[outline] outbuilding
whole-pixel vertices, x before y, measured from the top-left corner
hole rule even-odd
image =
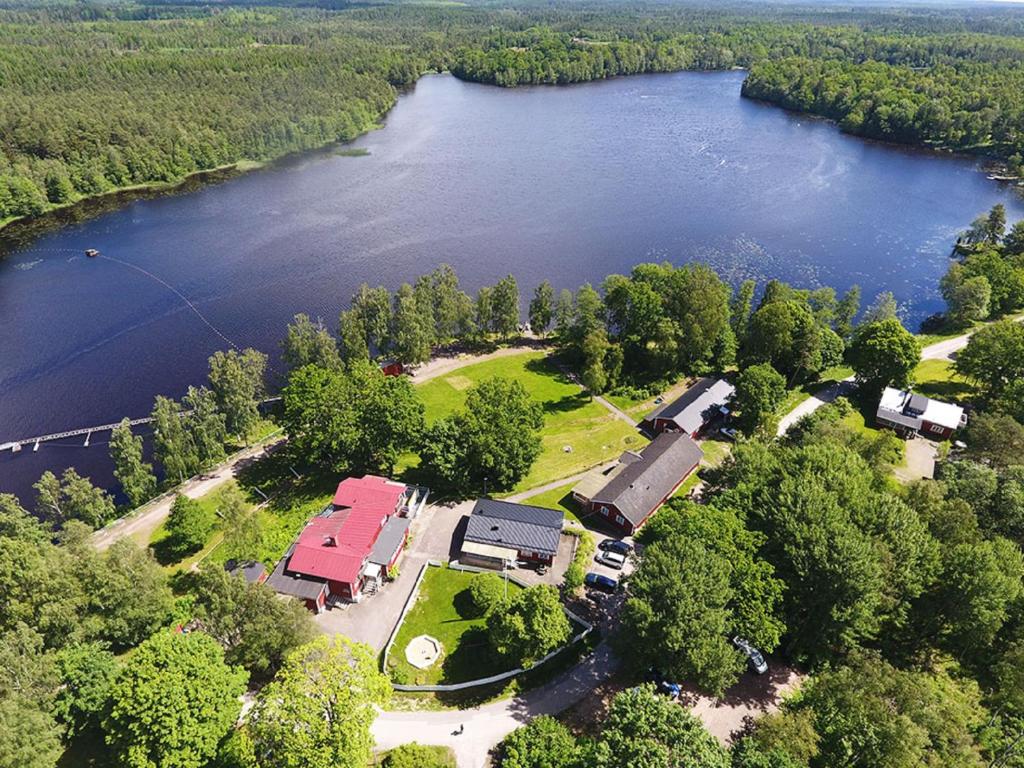
[[[645,417],[642,424],[649,433],[656,435],[666,431],[674,431],[684,433],[692,438],[697,438],[712,422],[728,413],[727,405],[736,390],[726,379],[706,377],[698,381],[675,400],[661,405]]]

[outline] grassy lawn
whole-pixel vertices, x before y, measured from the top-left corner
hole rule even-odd
[[[523,503],[545,508],[563,511],[567,518],[576,522],[580,522],[580,516],[583,511],[578,504],[572,497],[571,490],[575,484],[571,482],[553,489],[525,499]]]
[[[639,421],[648,413],[656,407],[655,401],[659,396],[668,401],[674,400],[694,383],[694,379],[687,377],[682,379],[658,395],[641,400],[611,394],[604,396],[614,405]]]
[[[416,602],[403,622],[387,660],[388,671],[393,680],[408,684],[456,683],[483,677],[505,671],[492,657],[484,629],[485,618],[474,616],[468,589],[471,580],[475,574],[441,567],[429,567],[425,573]],[[427,670],[420,670],[409,664],[405,657],[405,648],[412,639],[424,633],[440,641],[443,647],[442,658]],[[508,587],[510,593],[521,588],[510,581]]]
[[[198,551],[180,558],[167,553],[165,543],[169,536],[165,521],[153,533],[145,544],[153,548],[158,560],[170,572],[187,570],[210,554],[219,544],[224,537],[218,521],[204,547]],[[211,492],[197,499],[198,504],[216,516],[225,494],[239,489],[237,481],[232,478],[216,488]],[[254,506],[251,501],[247,501],[249,507]]]
[[[529,393],[544,409],[544,426],[541,433],[542,453],[530,471],[514,490],[524,490],[571,475],[615,457],[625,450],[642,448],[646,441],[633,428],[612,416],[604,407],[593,401],[555,367],[542,352],[532,351],[521,354],[493,359],[458,369],[448,375],[432,379],[416,388],[425,407],[427,422],[431,423],[460,409],[464,404],[466,391],[479,382],[496,375],[520,381]],[[410,457],[402,463],[407,467],[413,465]]]
[[[794,388],[790,389],[785,399],[778,409],[779,416],[784,416],[811,395],[825,387],[836,382],[841,381],[853,375],[853,369],[847,366],[837,366],[822,371],[817,379]]]
[[[732,442],[726,440],[706,439],[700,442],[700,446],[704,453],[703,466],[716,467],[723,462],[732,450]]]
[[[975,389],[969,382],[955,374],[952,362],[945,360],[922,360],[914,371],[914,390],[927,396],[943,400],[957,400],[968,399],[977,393]]]

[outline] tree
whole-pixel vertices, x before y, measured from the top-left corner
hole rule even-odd
[[[485,616],[490,614],[503,603],[506,589],[503,579],[495,573],[480,573],[473,576],[470,581],[469,592],[472,603],[479,616]]]
[[[644,766],[648,768],[669,768],[687,766],[706,768],[727,768],[729,762],[726,752],[717,741],[689,711],[665,697],[656,694],[652,685],[648,684],[627,689],[617,694],[611,703],[601,736],[598,764],[601,768],[617,768],[621,766]]]
[[[636,668],[656,667],[673,678],[691,680],[718,697],[738,679],[744,668],[744,659],[728,642],[733,619],[727,606],[732,598],[729,564],[695,540],[677,536],[655,542],[645,550],[638,567],[630,579],[630,592],[621,615],[622,644],[631,648],[630,657]]]
[[[1004,414],[979,412],[972,415],[967,427],[964,438],[968,446],[968,455],[972,458],[986,462],[997,467],[1006,467],[1024,462],[1024,426],[1011,416]]]
[[[861,295],[860,285],[853,285],[842,296],[836,306],[833,329],[844,340],[849,338],[853,331],[855,319],[860,307]]]
[[[87,556],[76,551],[90,613],[101,621],[96,634],[118,650],[133,647],[149,636],[169,620],[174,602],[164,571],[156,562],[148,549],[141,548],[128,537],[116,540],[104,554]]]
[[[39,542],[44,538],[45,534],[37,519],[28,513],[21,505],[17,498],[11,494],[0,494],[0,538],[16,539]]]
[[[363,319],[355,309],[340,312],[339,316],[338,343],[339,357],[346,363],[356,360],[370,360],[370,354],[367,339],[367,335]]]
[[[951,268],[960,266],[963,280],[981,278],[988,285],[989,307],[992,313],[1006,314],[1024,306],[1024,268],[1017,259],[1009,258],[997,247],[987,247],[969,254],[960,265],[954,263]]]
[[[981,276],[970,277],[962,264],[952,263],[940,283],[941,292],[947,305],[946,318],[956,327],[967,327],[988,317],[990,311],[989,306],[992,293],[991,287],[987,279]]]
[[[300,458],[339,471],[363,470],[390,472],[400,453],[416,445],[423,429],[423,407],[407,377],[386,377],[378,367],[367,362],[351,363],[344,372],[308,366],[293,373],[282,393],[284,409],[281,422],[289,436],[291,447]]]
[[[494,331],[507,340],[517,333],[520,316],[520,299],[518,287],[515,277],[510,274],[500,280],[494,287],[492,295],[492,326]]]
[[[201,632],[175,633],[158,632],[141,644],[127,660],[112,686],[110,711],[104,722],[107,743],[120,762],[128,768],[154,768],[159,765],[180,768],[203,768],[215,754],[218,745],[237,720],[241,707],[240,697],[246,689],[247,672],[225,664],[222,648],[211,638]]]
[[[74,469],[69,467],[64,472],[59,481],[51,471],[46,471],[33,486],[37,492],[37,511],[41,518],[55,527],[59,527],[71,520],[79,520],[93,528],[99,528],[115,516],[115,506],[111,497],[101,489],[93,486],[89,478],[80,477]]]
[[[60,740],[61,730],[48,712],[37,705],[18,696],[0,697],[0,768],[55,768],[64,750]]]
[[[114,475],[121,485],[124,493],[133,507],[137,507],[156,495],[157,482],[152,465],[143,461],[143,438],[133,436],[129,420],[125,418],[112,430],[109,449],[111,458],[114,464]]]
[[[792,380],[800,373],[813,374],[821,370],[823,362],[821,354],[821,330],[817,325],[807,304],[792,300],[780,300],[763,304],[751,317],[748,328],[742,362],[749,366],[760,363],[768,363]]]
[[[471,301],[467,295],[460,290],[458,278],[453,268],[447,264],[441,264],[432,274],[432,282],[434,301],[435,339],[439,344],[448,344],[460,336],[465,329],[469,311],[468,305]]]
[[[528,318],[533,333],[539,336],[544,336],[552,321],[554,309],[554,291],[549,281],[545,280],[538,285],[529,305]]]
[[[807,763],[799,761],[783,748],[763,749],[753,738],[745,737],[734,743],[731,753],[730,768],[807,768]]]
[[[361,322],[366,343],[378,354],[388,354],[391,348],[392,304],[390,293],[382,285],[372,289],[363,283],[351,300],[351,309]],[[344,356],[347,362],[350,357]],[[341,333],[342,339],[346,335]]]
[[[250,584],[243,578],[229,574],[222,567],[213,567],[199,570],[195,590],[197,615],[202,619],[204,631],[222,644],[227,663],[240,666],[257,675],[262,675],[278,667],[291,651],[312,639],[315,629],[308,610],[298,601],[281,601],[273,590],[262,584]]]
[[[568,289],[563,288],[560,292],[555,306],[554,313],[555,332],[558,337],[559,343],[564,345],[569,343],[575,309],[574,306],[574,298],[572,292]]]
[[[975,382],[985,389],[990,396],[997,396],[1010,384],[1024,377],[1024,325],[1008,320],[1003,320],[978,329],[970,338],[965,348],[958,353],[954,366],[957,373]]]
[[[327,368],[340,367],[341,361],[336,343],[319,319],[314,323],[305,313],[295,314],[292,323],[288,325],[286,337],[282,343],[282,359],[289,371],[311,364]]]
[[[188,433],[195,448],[197,466],[200,471],[208,471],[225,458],[225,444],[227,440],[226,417],[221,413],[213,392],[205,387],[198,388],[190,386],[182,400],[184,428]]]
[[[209,360],[209,383],[214,395],[218,409],[225,417],[225,424],[228,434],[246,439],[259,421],[259,404],[265,394],[265,374],[268,356],[254,349],[248,348],[240,352],[234,349],[216,352]]]
[[[154,424],[154,457],[163,466],[166,478],[171,484],[183,482],[198,471],[200,463],[194,441],[185,427],[180,407],[174,400],[157,395],[151,416]]]
[[[227,558],[236,561],[257,560],[263,549],[264,538],[259,519],[236,487],[230,486],[221,495],[219,513],[223,521],[224,536],[221,545]]]
[[[872,323],[890,319],[898,319],[898,305],[892,293],[888,291],[877,294],[873,303],[866,309],[861,323]]]
[[[419,304],[411,286],[403,284],[395,294],[391,328],[392,351],[396,359],[404,364],[416,364],[425,362],[430,359],[433,330],[433,318]]]
[[[675,323],[675,339],[678,357],[677,364],[683,371],[698,371],[707,367],[712,361],[717,344],[729,323],[729,288],[712,269],[702,264],[690,264],[667,273],[664,294],[666,316]]]
[[[354,642],[340,634],[330,638],[322,636],[290,653],[271,684],[262,691],[250,719],[250,727],[256,749],[262,763],[280,768],[334,768],[338,766],[365,766],[369,760],[373,743],[369,728],[376,716],[374,705],[383,705],[391,694],[389,680],[377,670],[375,653],[368,646]]]
[[[549,585],[536,585],[518,592],[503,606],[502,610],[491,613],[487,620],[487,632],[491,646],[498,655],[517,665],[529,665],[565,644],[571,635],[571,625],[561,605],[557,590]]]
[[[54,715],[64,727],[69,738],[87,732],[99,732],[102,718],[118,668],[118,664],[113,654],[97,643],[89,643],[66,647],[56,656],[61,683],[54,707]]]
[[[561,723],[548,715],[542,715],[531,720],[527,724],[512,731],[501,743],[498,750],[500,768],[574,768],[577,764],[578,753],[576,737]]]
[[[213,512],[199,502],[177,493],[165,525],[171,547],[176,554],[183,555],[197,551],[204,546],[214,527],[216,521]]]
[[[752,305],[756,284],[754,280],[749,279],[742,282],[737,292],[733,297],[730,303],[730,323],[736,339],[741,345],[745,338],[747,327],[752,309]]]
[[[1001,203],[996,203],[988,214],[986,226],[987,241],[993,244],[997,244],[1002,240],[1006,227],[1006,213],[1005,206]]]
[[[777,418],[777,412],[786,396],[786,381],[770,364],[764,363],[748,367],[741,371],[738,377],[733,405],[739,410],[738,422],[743,430],[749,434],[760,433],[773,434]]]
[[[905,330],[898,319],[891,319],[861,324],[854,333],[848,356],[860,384],[871,397],[879,396],[885,387],[892,386],[903,389],[911,384],[914,371],[920,361],[921,347],[916,337]]]
[[[465,409],[449,417],[441,419],[427,431],[421,451],[422,466],[450,485],[464,491],[487,487],[495,490],[510,488],[524,476],[541,452],[539,432],[544,423],[541,407],[531,399],[522,384],[517,381],[496,377],[482,381],[467,392]]]
[[[1005,237],[1003,241],[1004,249],[1007,254],[1016,255],[1024,254],[1024,218],[1014,223],[1009,232]]]

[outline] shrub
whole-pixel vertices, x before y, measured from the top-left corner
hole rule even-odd
[[[578,590],[584,583],[586,565],[595,551],[595,545],[593,537],[589,532],[569,530],[567,532],[578,537],[578,543],[574,557],[564,576],[563,587],[567,593],[572,593]]]
[[[456,764],[450,750],[445,747],[421,745],[413,742],[395,748],[387,752],[382,762],[383,768],[454,768]]]

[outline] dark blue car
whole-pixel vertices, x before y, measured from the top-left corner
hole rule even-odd
[[[586,574],[585,579],[585,585],[590,588],[596,589],[607,592],[612,592],[616,591],[618,587],[618,583],[615,579],[596,573],[591,572]]]

